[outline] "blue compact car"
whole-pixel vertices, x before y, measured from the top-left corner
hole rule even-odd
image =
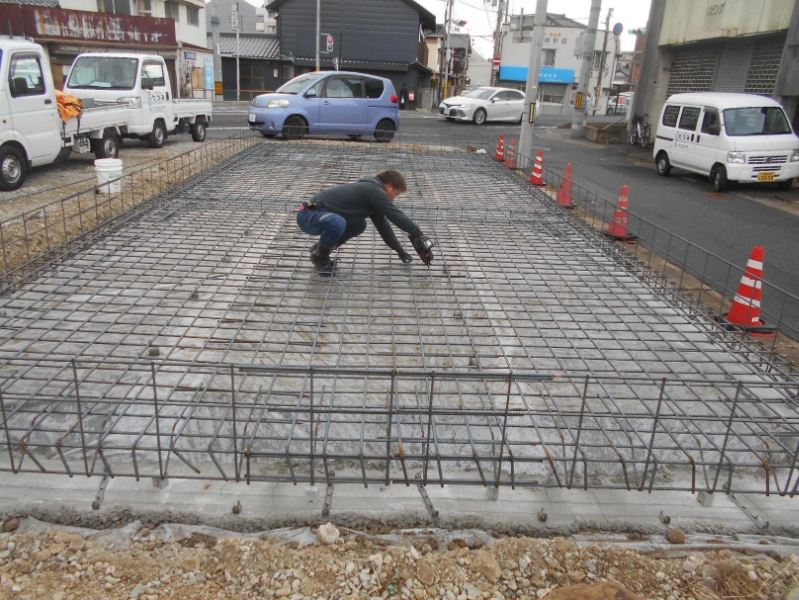
[[[345,135],[357,140],[361,135],[373,135],[378,142],[390,142],[399,126],[398,99],[391,80],[361,73],[337,71],[318,71],[304,74],[294,78],[279,88],[276,92],[256,96],[248,112],[249,129],[259,131],[264,137],[273,137],[279,134],[288,139],[299,139],[307,135]]]

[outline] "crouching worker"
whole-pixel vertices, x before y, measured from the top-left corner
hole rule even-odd
[[[309,200],[303,203],[297,214],[297,223],[301,230],[307,234],[320,236],[319,241],[311,247],[310,256],[315,272],[321,275],[330,276],[334,273],[334,262],[330,258],[331,252],[353,238],[363,233],[366,228],[366,218],[369,217],[386,245],[397,253],[403,263],[412,263],[412,257],[403,248],[391,227],[390,222],[407,233],[415,249],[426,248],[427,254],[420,256],[426,265],[433,259],[430,250],[432,243],[422,232],[419,227],[394,204],[396,197],[408,190],[402,173],[392,170],[387,170],[375,176],[361,179],[356,182],[342,185],[322,191]]]

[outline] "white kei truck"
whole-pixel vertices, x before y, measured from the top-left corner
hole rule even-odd
[[[129,117],[123,137],[147,140],[152,148],[162,147],[169,134],[190,132],[194,141],[201,142],[205,140],[207,128],[210,124],[212,116],[212,104],[210,100],[173,98],[168,69],[164,59],[159,55],[108,52],[104,53],[84,53],[77,56],[72,65],[63,92],[73,95],[90,105],[123,102],[129,106]]]
[[[0,37],[0,190],[9,191],[17,189],[23,185],[30,168],[66,159],[72,152],[94,152],[97,158],[117,158],[119,151],[119,136],[124,133],[130,116],[128,106],[121,104],[108,104],[101,107],[85,109],[80,116],[62,120],[59,109],[48,57],[42,46],[22,38]]]

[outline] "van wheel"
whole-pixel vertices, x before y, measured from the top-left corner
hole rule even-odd
[[[119,146],[118,139],[115,133],[110,131],[105,131],[101,140],[93,140],[95,157],[99,159],[110,158],[117,158],[119,155]]]
[[[307,127],[305,122],[302,117],[296,115],[292,115],[285,120],[282,131],[283,137],[287,140],[300,140],[307,132]]]
[[[725,167],[718,164],[713,170],[711,174],[711,180],[714,190],[719,193],[726,191],[728,184],[727,175]]]
[[[160,148],[164,145],[166,138],[166,131],[163,122],[159,120],[154,123],[152,132],[150,133],[148,138],[150,147],[155,148]]]
[[[207,128],[205,123],[201,121],[198,121],[191,125],[191,133],[193,141],[198,142],[203,142],[206,138]]]
[[[792,178],[787,180],[783,181],[777,183],[777,189],[781,191],[787,191],[791,189],[794,179]]]
[[[668,156],[665,152],[660,152],[657,156],[656,163],[656,167],[658,175],[666,177],[670,174],[671,168],[670,162]]]
[[[7,191],[12,191],[17,189],[22,186],[26,178],[27,172],[27,164],[21,152],[15,148],[11,147],[0,148],[0,189]]]
[[[384,143],[388,143],[394,138],[395,126],[393,122],[387,119],[383,119],[377,124],[374,136],[377,142]]]

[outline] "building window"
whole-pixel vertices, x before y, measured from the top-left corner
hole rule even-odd
[[[192,6],[186,6],[187,14],[187,21],[189,25],[195,26],[199,26],[200,22],[199,21],[199,8]]]
[[[165,4],[165,17],[173,19],[177,22],[180,22],[179,15],[179,5],[177,2],[167,1]]]
[[[98,12],[110,14],[127,15],[131,15],[131,5],[130,0],[98,0]]]
[[[550,67],[554,67],[555,63],[555,57],[556,51],[553,49],[544,49],[543,51],[544,55],[543,64],[542,66]]]
[[[152,9],[151,0],[138,0],[137,7],[139,16],[152,16]]]
[[[600,51],[595,51],[593,57],[592,69],[599,69],[601,65],[602,59],[602,52]]]

